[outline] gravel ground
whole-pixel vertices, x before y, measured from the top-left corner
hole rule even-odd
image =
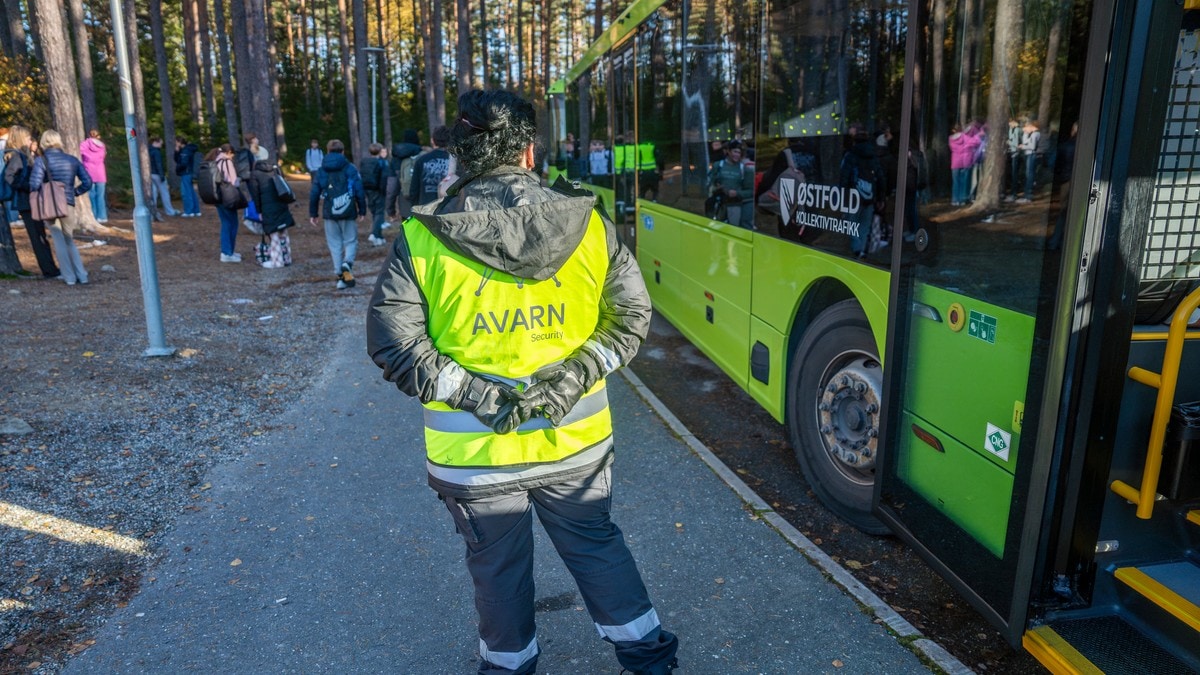
[[[30,434],[0,434],[0,673],[58,673],[69,656],[87,649],[103,620],[136,593],[144,578],[153,577],[160,539],[181,512],[205,508],[205,475],[215,465],[233,459],[253,438],[270,431],[275,417],[299,395],[319,372],[329,344],[323,338],[339,320],[361,316],[386,250],[366,244],[367,224],[361,224],[356,288],[337,291],[322,229],[304,223],[291,230],[294,265],[283,270],[265,270],[252,263],[251,249],[259,238],[242,229],[238,242],[242,264],[220,264],[216,210],[207,206],[202,218],[169,218],[153,228],[167,344],[178,350],[173,357],[144,358],[148,340],[132,222],[128,211],[112,210],[109,232],[77,239],[92,283],[70,287],[57,280],[0,278],[0,424],[15,417],[33,427]],[[13,232],[25,270],[38,270],[22,227]],[[298,220],[307,213],[304,199],[292,209]]]

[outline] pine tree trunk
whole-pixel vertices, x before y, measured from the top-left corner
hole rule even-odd
[[[15,56],[14,42],[11,34],[10,25],[8,18],[8,10],[6,2],[0,2],[0,48],[5,56],[11,58]]]
[[[242,133],[252,131],[255,123],[254,96],[251,83],[252,79],[253,65],[249,49],[247,0],[230,0],[231,15],[229,23],[231,44],[234,50],[234,63],[233,78],[235,83],[238,106],[239,126],[231,135],[232,139],[231,144],[237,147]]]
[[[379,56],[381,60],[377,74],[378,80],[377,84],[381,105],[381,120],[383,131],[383,142],[385,147],[390,149],[393,145],[393,137],[390,112],[389,95],[390,67],[386,49],[387,43],[384,28],[383,0],[376,0],[377,38],[378,45],[385,49]]]
[[[89,36],[84,21],[83,0],[68,0],[68,9],[72,33],[74,37],[76,61],[79,77],[80,97],[83,120],[85,129],[97,129],[99,125],[95,96],[95,85],[94,81]]]
[[[212,47],[208,0],[198,0],[197,26],[199,35],[201,52],[200,66],[202,70],[201,84],[205,113],[205,118],[211,122],[215,120],[216,112],[215,92],[213,76]]]
[[[342,78],[345,94],[348,124],[348,134],[351,147],[351,155],[356,162],[362,155],[360,125],[353,82],[350,56],[350,40],[346,21],[339,21],[339,41]],[[338,0],[338,14],[344,18],[347,14],[346,0]]]
[[[486,0],[480,0],[479,5],[479,24],[480,28],[479,39],[479,49],[481,58],[482,74],[480,86],[483,88],[489,87],[491,83],[490,72],[490,52],[488,38],[488,23],[487,4]]]
[[[194,120],[203,120],[201,106],[202,106],[200,66],[198,55],[198,39],[196,13],[196,0],[183,0],[182,8],[183,24],[183,49],[185,57],[185,67],[188,98],[191,115]]]
[[[253,123],[250,129],[258,138],[259,142],[272,156],[276,155],[274,108],[270,76],[270,71],[273,67],[269,54],[268,42],[271,38],[266,28],[265,0],[247,0],[248,28],[247,35],[249,42],[248,47],[251,69],[246,71],[239,70],[239,83],[243,85],[249,84],[252,91]]]
[[[426,89],[427,117],[430,131],[445,122],[445,91],[444,70],[442,61],[443,45],[442,33],[443,29],[443,9],[442,0],[430,0],[428,8],[428,16],[426,36]]]
[[[72,53],[67,37],[65,18],[60,0],[29,0],[31,8],[31,24],[36,27],[35,39],[41,46],[53,125],[62,137],[64,150],[77,157],[80,144],[84,137],[84,130]],[[76,206],[83,228],[93,231],[107,230],[95,221],[87,193],[76,197]]]
[[[307,11],[306,0],[299,0],[298,10],[300,23],[299,32],[300,47],[299,52],[300,73],[304,84],[304,90],[305,102],[310,108],[314,106],[312,81],[308,45]]]
[[[175,124],[169,77],[162,13],[162,0],[148,0],[148,10],[151,27],[152,44],[155,56],[157,78],[159,82],[159,93],[163,123],[164,154],[163,167],[165,176],[172,186],[178,189],[178,178],[172,169],[174,165],[168,159],[174,147],[175,133]]]
[[[458,95],[465,93],[473,86],[472,47],[472,36],[470,24],[471,13],[469,0],[457,0],[457,30],[456,61]]]
[[[237,143],[238,120],[233,82],[233,77],[229,40],[226,32],[225,9],[225,0],[214,0],[213,10],[218,43],[218,55],[222,88],[222,96],[227,138],[231,145]]]
[[[13,48],[13,56],[25,55],[26,51],[26,34],[22,20],[21,4],[20,0],[3,0],[6,10],[7,30],[12,42]],[[32,14],[32,8],[29,13]]]
[[[363,154],[355,154],[356,160],[366,156],[369,144],[374,141],[374,131],[371,124],[372,114],[370,67],[371,54],[367,50],[367,33],[365,4],[364,0],[351,0],[353,16],[354,62],[356,99],[359,123],[358,134],[358,145]]]
[[[274,139],[272,159],[276,159],[286,154],[287,148],[281,106],[281,94],[277,71],[277,52],[275,36],[273,9],[271,5],[271,0],[265,0],[265,12],[268,49],[266,55],[268,60],[266,69],[271,93],[271,110],[272,134]]]

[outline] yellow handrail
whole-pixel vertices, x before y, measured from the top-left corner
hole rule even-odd
[[[1174,399],[1184,343],[1187,336],[1188,320],[1195,309],[1200,306],[1200,288],[1196,288],[1184,299],[1173,315],[1168,331],[1161,373],[1155,373],[1136,366],[1129,369],[1128,376],[1135,381],[1158,389],[1149,442],[1140,488],[1136,489],[1120,480],[1114,480],[1110,486],[1115,493],[1137,504],[1137,517],[1141,519],[1151,518],[1155,501],[1162,460],[1162,449]]]

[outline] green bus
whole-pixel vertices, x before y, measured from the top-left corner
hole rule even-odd
[[[636,255],[658,311],[786,427],[804,476],[827,507],[867,533],[896,533],[932,564],[1015,645],[1023,645],[1054,672],[1194,672],[1200,668],[1200,421],[1200,353],[1193,324],[1200,270],[1200,0],[636,0],[550,89],[547,159],[553,172],[593,188]]]

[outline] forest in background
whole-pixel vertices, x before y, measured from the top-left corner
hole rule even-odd
[[[426,143],[430,129],[453,115],[458,92],[474,87],[501,87],[521,93],[542,106],[546,88],[626,6],[617,0],[116,0],[125,18],[144,185],[149,185],[146,139],[161,135],[169,152],[177,135],[196,141],[204,149],[229,141],[238,146],[244,133],[257,133],[260,143],[290,167],[299,167],[310,139],[342,138],[353,157],[361,157],[373,136],[389,147],[405,128],[417,129]],[[109,148],[109,192],[117,203],[129,202],[130,173],[118,77],[110,0],[0,0],[0,126],[19,124],[35,129],[58,128],[67,147],[75,150],[89,128],[99,129]]]

